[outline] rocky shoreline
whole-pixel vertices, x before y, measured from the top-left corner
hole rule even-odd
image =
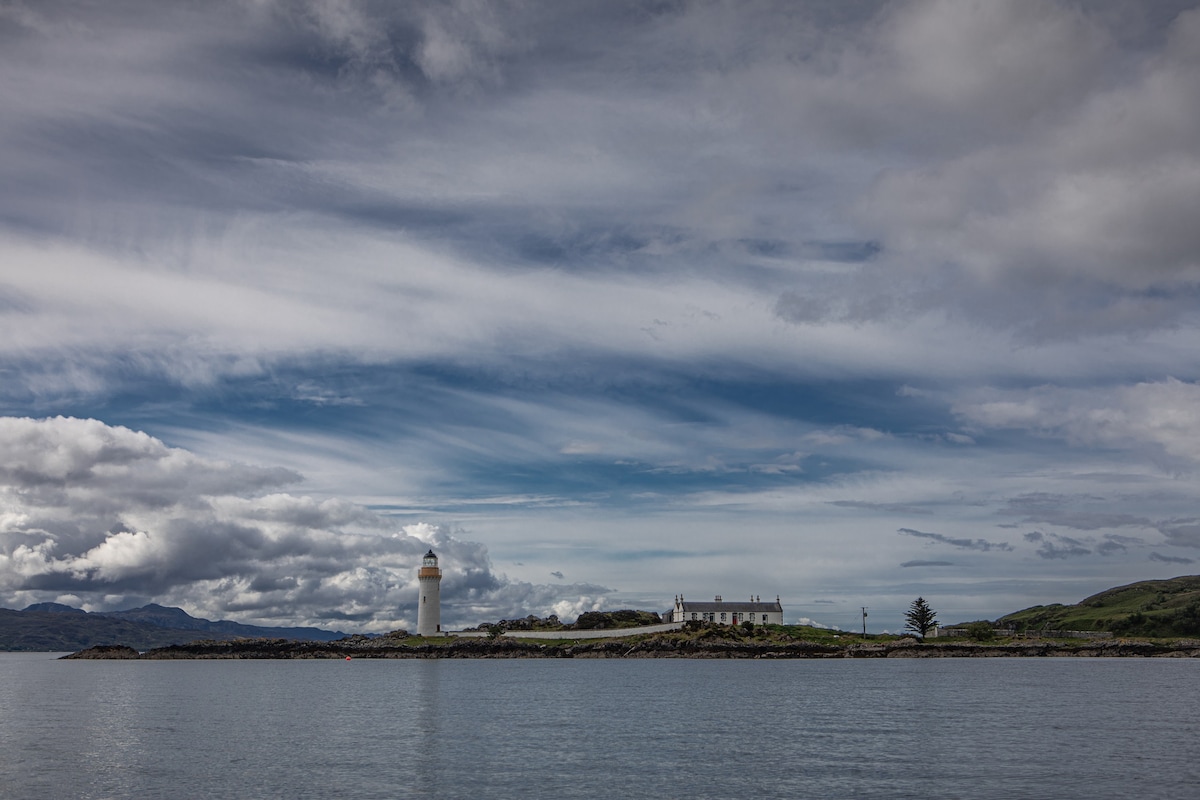
[[[550,658],[730,658],[753,659],[878,658],[1039,657],[1155,657],[1200,658],[1200,640],[1167,641],[1117,640],[1076,642],[1032,641],[992,644],[957,642],[921,642],[905,639],[875,643],[865,642],[842,645],[802,641],[779,643],[744,641],[682,641],[665,637],[598,640],[557,644],[512,638],[456,640],[414,644],[362,637],[350,637],[332,642],[309,642],[280,639],[246,639],[230,641],[202,641],[138,651],[126,646],[96,646],[68,655],[64,659],[137,659],[160,660],[185,659],[357,659]]]

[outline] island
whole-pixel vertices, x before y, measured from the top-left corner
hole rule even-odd
[[[740,623],[724,624],[706,620],[666,621],[656,612],[628,610],[584,612],[574,623],[563,623],[555,616],[502,620],[464,631],[444,632],[431,620],[422,637],[399,629],[387,634],[300,639],[294,632],[312,629],[231,628],[190,618],[192,627],[213,631],[208,637],[139,649],[130,643],[101,642],[63,657],[71,659],[335,659],[568,658],[724,658],[733,659],[1044,657],[1200,657],[1200,576],[1183,576],[1171,579],[1143,581],[1097,593],[1073,605],[1036,606],[990,621],[982,620],[943,627],[934,625],[928,636],[856,633],[802,625]],[[146,607],[137,616],[180,620],[187,616],[181,610]],[[285,637],[264,635],[279,630]],[[247,630],[258,635],[236,635]]]
[[[762,626],[751,631],[712,624],[677,631],[599,639],[532,639],[509,635],[480,638],[410,636],[404,631],[377,637],[353,636],[327,642],[263,638],[197,641],[141,651],[122,645],[95,646],[63,657],[69,659],[401,659],[518,658],[649,658],[770,659],[1012,657],[1169,657],[1200,658],[1200,639],[1151,640],[1147,639],[1003,639],[989,642],[922,640],[910,636],[858,635],[794,626]]]

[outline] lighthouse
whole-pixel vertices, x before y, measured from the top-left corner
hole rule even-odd
[[[438,560],[431,548],[424,557],[418,574],[419,584],[419,602],[417,620],[417,634],[424,637],[437,635],[440,631],[440,589],[441,571],[438,566]]]

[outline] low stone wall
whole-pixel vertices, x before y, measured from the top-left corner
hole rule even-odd
[[[1062,630],[1040,630],[1036,631],[1027,631],[1020,635],[1026,638],[1059,638],[1102,639],[1110,639],[1114,638],[1113,633],[1106,631],[1084,631]]]
[[[997,638],[1072,638],[1100,640],[1105,639],[1111,639],[1115,636],[1111,632],[1103,631],[1045,630],[1030,630],[1019,633],[1011,629],[995,628],[992,634]],[[927,638],[968,638],[971,633],[967,627],[938,627],[927,636]]]
[[[536,631],[505,631],[502,636],[508,638],[554,640],[569,639],[573,640],[615,638],[642,634],[661,633],[682,629],[682,622],[628,628],[576,630]],[[485,638],[491,635],[486,631],[447,631],[443,635],[462,638]]]

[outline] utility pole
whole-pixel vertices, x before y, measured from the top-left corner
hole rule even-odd
[[[863,634],[864,638],[867,634],[866,627],[866,620],[868,615],[867,611],[868,611],[867,607],[862,607]]]

